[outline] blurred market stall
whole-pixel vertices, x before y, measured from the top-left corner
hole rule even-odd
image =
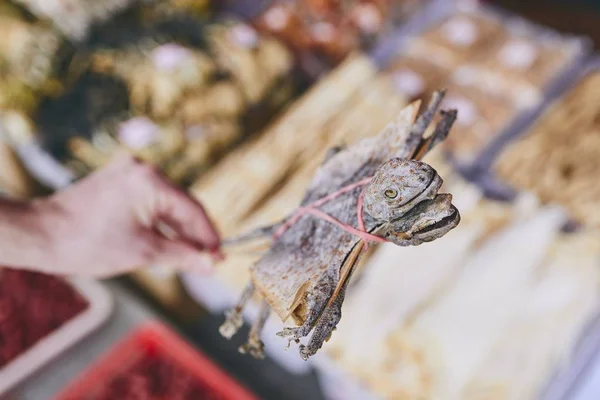
[[[125,383],[96,390],[96,399],[136,390],[127,375],[188,370],[177,384],[195,393],[204,389],[197,365],[213,365],[200,354],[185,362],[180,357],[143,364],[144,348],[163,349],[165,339],[184,352],[190,349],[162,327],[144,328],[123,344],[138,362],[119,376],[106,374],[108,355],[76,383],[79,374],[150,318],[165,320],[218,364],[207,368],[262,398],[393,399],[566,399],[600,348],[600,182],[597,178],[600,156],[598,61],[587,38],[541,26],[507,10],[473,1],[337,1],[333,0],[259,1],[89,1],[0,1],[0,194],[15,198],[33,198],[61,188],[103,166],[117,150],[126,150],[153,164],[203,203],[225,238],[279,220],[296,208],[310,179],[330,147],[376,135],[409,101],[428,98],[436,88],[449,89],[444,107],[458,109],[459,119],[447,143],[426,159],[443,177],[464,219],[454,233],[426,247],[400,248],[383,245],[371,250],[348,294],[342,321],[324,352],[309,363],[298,362],[295,351],[284,353],[284,340],[274,336],[283,323],[272,316],[265,331],[267,360],[259,362],[237,355],[238,342],[227,343],[216,330],[248,278],[248,269],[265,246],[231,250],[212,276],[178,275],[168,266],[152,266],[134,275],[135,287],[128,282],[82,282],[1,270],[0,279],[0,323],[0,380],[28,399],[59,395],[70,382],[73,394],[85,387],[95,372]],[[37,354],[46,354],[43,337],[63,344],[53,365],[48,354],[33,366]],[[22,340],[13,336],[29,323],[18,315],[37,317],[40,325]],[[523,8],[539,21],[551,21],[550,8],[536,10],[535,1]],[[596,31],[557,24],[564,31],[597,35]],[[51,288],[53,315],[41,306]],[[251,319],[258,309],[252,306],[244,317]],[[36,379],[25,376],[41,367]],[[134,299],[143,287],[143,302]]]

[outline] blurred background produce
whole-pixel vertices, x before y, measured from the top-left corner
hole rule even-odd
[[[447,143],[425,159],[439,171],[464,218],[458,229],[439,242],[416,248],[377,246],[371,250],[348,293],[342,320],[326,351],[305,364],[274,335],[283,325],[277,318],[269,319],[265,332],[267,359],[259,362],[236,353],[241,340],[224,341],[217,329],[248,277],[248,268],[260,255],[261,247],[232,249],[212,277],[178,273],[156,264],[128,277],[101,282],[80,282],[5,269],[0,270],[0,393],[26,399],[65,398],[89,389],[90,377],[103,375],[108,386],[95,391],[96,398],[157,398],[174,389],[180,395],[220,389],[205,387],[210,372],[245,395],[268,399],[596,399],[600,389],[600,284],[600,189],[597,177],[600,157],[600,86],[596,50],[600,42],[600,6],[594,1],[328,0],[103,0],[0,0],[0,195],[22,199],[46,195],[102,167],[118,149],[124,149],[161,169],[174,183],[190,190],[205,206],[225,238],[281,219],[296,207],[309,180],[330,147],[375,135],[409,101],[428,98],[434,89],[447,87],[446,107],[458,108],[459,118]],[[119,353],[132,355],[118,373],[108,375],[106,364]],[[185,345],[162,325],[169,325],[192,345]],[[178,349],[176,356],[161,358],[167,345]],[[159,376],[160,385],[150,386],[148,375]],[[182,358],[193,346],[201,354]],[[258,311],[250,307],[247,319]]]

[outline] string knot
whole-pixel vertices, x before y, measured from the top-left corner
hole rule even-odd
[[[275,233],[272,237],[276,240],[280,237],[304,215],[308,214],[330,223],[355,236],[359,237],[364,244],[364,250],[368,249],[369,242],[380,242],[378,243],[388,242],[388,240],[379,236],[374,235],[366,231],[364,223],[363,206],[365,186],[371,182],[372,178],[367,178],[346,186],[316,201],[297,209],[289,220],[284,223]],[[357,217],[358,229],[348,224],[342,222],[328,214],[318,208],[343,194],[353,190],[358,187],[364,187],[359,195],[357,203]]]

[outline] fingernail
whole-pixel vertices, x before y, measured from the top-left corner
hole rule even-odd
[[[225,255],[224,254],[220,248],[215,249],[210,251],[212,258],[216,261],[222,261],[225,259]]]

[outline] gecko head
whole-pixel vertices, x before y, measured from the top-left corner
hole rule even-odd
[[[432,167],[422,161],[395,158],[390,160],[381,166],[371,181],[365,189],[363,210],[376,220],[390,222],[401,217],[418,204],[425,200],[430,200],[434,198],[442,184],[442,179]]]
[[[434,198],[422,201],[400,218],[391,222],[386,224],[383,234],[389,241],[401,246],[409,246],[418,245],[425,242],[429,242],[440,238],[457,226],[460,221],[460,214],[456,207],[452,204],[452,194],[437,194]]]

